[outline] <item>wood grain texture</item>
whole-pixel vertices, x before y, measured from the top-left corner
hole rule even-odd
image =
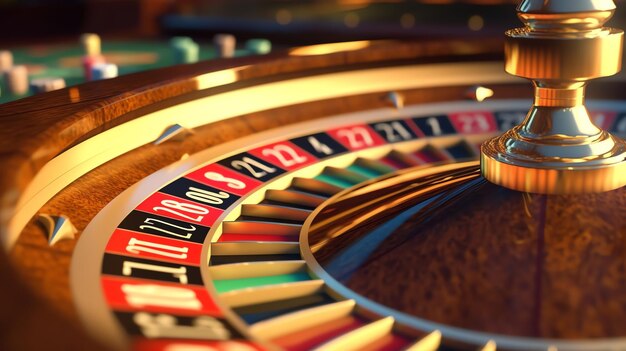
[[[94,135],[146,113],[152,105],[162,108],[200,97],[261,83],[327,72],[343,71],[372,66],[426,62],[450,62],[500,57],[500,41],[425,42],[418,43],[402,42],[373,42],[367,49],[316,56],[291,56],[286,52],[262,56],[209,61],[123,76],[114,79],[89,83],[15,101],[3,105],[0,112],[0,161],[4,168],[12,171],[0,173],[0,230],[0,236],[5,235],[6,222],[23,191],[41,167],[64,150],[88,136]],[[203,74],[237,67],[237,82],[220,87],[200,91],[197,78]]]
[[[307,103],[255,113],[215,123],[195,129],[193,134],[179,142],[173,141],[158,145],[146,145],[119,157],[92,171],[76,181],[48,202],[39,212],[55,215],[63,214],[69,217],[78,230],[82,231],[93,217],[116,196],[133,184],[160,169],[179,160],[184,153],[191,154],[219,144],[259,132],[296,123],[337,114],[388,107],[384,93],[376,93]],[[68,289],[68,278],[69,264],[76,240],[60,242],[52,248],[48,246],[43,229],[33,220],[20,237],[11,253],[12,258],[20,271],[20,274],[31,287],[69,318],[76,319]],[[406,96],[408,103],[413,103],[456,100],[463,97],[468,87],[421,89],[403,92]],[[502,90],[502,97],[508,97],[520,90],[527,90],[525,86],[502,86],[498,91]]]
[[[216,93],[267,82],[327,72],[344,71],[359,68],[424,62],[449,62],[498,58],[502,47],[500,41],[465,41],[461,42],[383,43],[373,43],[369,49],[321,56],[299,57],[278,53],[269,56],[205,62],[126,76],[35,96],[0,106],[0,163],[5,171],[0,173],[0,211],[11,212],[22,191],[44,164],[68,148],[89,137],[143,115],[147,112]],[[0,289],[0,350],[39,350],[44,344],[48,350],[100,350],[82,332],[72,302],[68,279],[69,265],[75,241],[62,242],[52,248],[48,246],[41,229],[35,222],[28,224],[9,257],[0,252],[0,278],[6,288]],[[198,128],[195,134],[181,142],[169,142],[159,146],[147,145],[114,159],[89,173],[66,188],[41,209],[42,213],[69,215],[80,232],[99,210],[126,188],[153,172],[179,159],[184,153],[193,153],[221,143],[268,129],[334,114],[366,110],[386,106],[383,93],[314,102],[256,113]],[[464,98],[467,86],[406,91],[407,103],[446,101]],[[202,74],[232,67],[245,67],[238,71],[239,81],[227,86],[199,91],[196,77]],[[496,98],[530,96],[530,85],[495,86]],[[590,95],[625,98],[626,91],[608,83],[606,93],[601,89],[590,89]],[[6,218],[0,218],[0,236],[6,229]],[[33,339],[32,330],[46,329]]]
[[[119,157],[85,175],[60,193],[41,209],[41,213],[68,215],[80,232],[98,212],[116,196],[131,185],[157,170],[178,160],[184,154],[197,152],[208,147],[266,130],[330,115],[374,109],[389,106],[384,94],[376,93],[307,103],[255,113],[197,128],[194,133],[181,142],[168,142],[159,146],[147,145]],[[24,230],[11,254],[11,266],[16,270],[18,278],[13,274],[6,280],[19,287],[17,301],[23,311],[37,316],[40,305],[50,310],[50,316],[40,315],[44,320],[59,319],[54,325],[67,329],[66,325],[72,325],[72,333],[79,334],[80,325],[69,288],[69,264],[76,241],[62,241],[52,248],[48,246],[42,227],[33,221]],[[465,97],[468,86],[403,91],[407,104],[457,100]],[[504,99],[522,96],[532,93],[529,85],[491,85],[495,92],[494,98]],[[0,318],[7,323],[15,318],[15,312],[7,309],[7,314]],[[84,349],[81,344],[75,347],[63,345],[56,349]],[[12,334],[25,335],[28,328],[21,332],[13,330]],[[32,301],[36,301],[36,310],[29,310]],[[15,327],[6,327],[11,331]],[[14,296],[10,301],[16,301]]]
[[[251,114],[197,128],[190,136],[180,142],[172,141],[157,146],[150,144],[127,153],[97,168],[74,182],[48,202],[39,212],[55,215],[63,214],[69,217],[80,233],[98,212],[116,196],[130,186],[150,174],[178,160],[185,153],[191,154],[219,144],[262,131],[304,121],[325,117],[331,115],[389,107],[384,93],[375,93],[300,104]],[[10,254],[11,262],[19,278],[10,278],[29,292],[18,301],[21,309],[28,310],[31,300],[50,309],[50,314],[61,320],[51,327],[73,325],[72,333],[78,333],[80,325],[69,287],[69,267],[76,240],[62,241],[53,247],[48,246],[43,229],[33,220],[25,229]],[[408,104],[463,99],[469,86],[403,91]],[[509,98],[530,91],[527,85],[495,86],[499,98]],[[85,349],[81,347],[63,346],[57,349]],[[10,321],[15,315],[5,315],[1,320]]]
[[[622,327],[626,321],[626,220],[623,215],[626,210],[626,188],[604,193],[576,195],[541,195],[516,192],[489,183],[475,174],[462,184],[475,184],[456,195],[457,185],[439,188],[368,219],[340,236],[335,236],[313,255],[327,271],[342,284],[357,293],[390,308],[430,321],[480,332],[529,337],[561,339],[623,338],[626,334]],[[440,194],[446,194],[448,199],[431,203],[389,232],[375,232],[383,223],[392,222],[405,210]],[[377,192],[333,204],[319,214],[318,223],[351,207],[349,203],[364,203],[381,196]],[[325,233],[335,233],[343,225],[335,223],[318,229],[309,235],[312,246],[328,237]],[[364,208],[342,221],[348,223],[375,209]],[[350,250],[355,244],[372,250]],[[418,192],[421,188],[410,187],[409,192]],[[454,178],[467,174],[445,175]],[[441,184],[442,174],[434,184]],[[379,235],[386,235],[380,242]]]

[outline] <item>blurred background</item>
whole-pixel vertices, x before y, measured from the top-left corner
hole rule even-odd
[[[144,70],[214,58],[262,54],[295,46],[332,42],[380,39],[470,38],[475,37],[502,38],[504,30],[522,25],[514,13],[519,0],[415,0],[409,1],[327,0],[276,1],[226,0],[19,0],[0,0],[0,103],[94,79],[104,79]],[[618,0],[618,11],[609,24],[626,29],[626,2]],[[95,33],[97,37],[80,37],[85,33]],[[235,47],[223,49],[220,45],[230,45]],[[109,67],[99,67],[108,62]]]
[[[497,34],[517,23],[514,9],[519,0],[418,0],[408,1],[330,0],[278,1],[224,0],[201,1],[192,0],[0,0],[0,42],[5,45],[39,41],[60,40],[86,32],[96,32],[104,36],[141,38],[175,35],[210,35],[223,32],[229,32],[242,38],[263,36],[270,37],[277,43],[302,44],[343,40],[435,36],[476,36]],[[626,12],[622,8],[613,21],[624,23]]]

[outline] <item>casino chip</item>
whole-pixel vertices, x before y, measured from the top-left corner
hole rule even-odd
[[[234,35],[228,34],[216,34],[213,39],[215,46],[216,51],[221,58],[229,58],[234,56],[236,47],[236,39]]]
[[[175,62],[178,64],[183,64],[194,63],[199,60],[199,45],[195,42],[189,37],[175,37],[170,40],[170,46],[171,46]]]
[[[266,39],[251,39],[245,42],[245,46],[247,51],[252,54],[260,55],[267,54],[271,52],[271,48],[272,46],[270,41]]]
[[[11,51],[5,50],[0,50],[0,73],[1,73],[9,69],[13,66],[13,56]]]
[[[48,92],[64,88],[66,87],[66,83],[63,78],[55,77],[50,77],[48,78],[41,78],[33,79],[30,84],[31,90],[35,93],[41,93]]]
[[[9,93],[16,95],[23,95],[27,93],[29,89],[28,75],[28,71],[26,66],[22,65],[18,65],[10,68],[3,73],[4,83]]]
[[[110,63],[100,63],[95,65],[91,69],[91,76],[92,80],[100,80],[105,79],[114,78],[118,76],[118,66],[114,64]]]

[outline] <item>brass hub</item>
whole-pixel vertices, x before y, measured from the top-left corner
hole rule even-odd
[[[515,190],[551,194],[597,192],[612,190],[626,185],[626,143],[594,125],[584,105],[584,95],[586,83],[590,79],[614,75],[620,71],[623,45],[623,30],[601,27],[612,15],[615,9],[614,1],[526,0],[518,6],[518,15],[527,26],[507,31],[505,44],[506,72],[532,80],[535,86],[534,104],[523,123],[502,135],[483,144],[481,151],[481,169],[484,176],[492,182]]]

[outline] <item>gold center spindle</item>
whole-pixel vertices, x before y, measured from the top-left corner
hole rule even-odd
[[[623,43],[623,30],[602,27],[615,11],[615,3],[611,0],[523,0],[518,7],[518,16],[526,27],[507,31],[505,45],[505,68],[508,73],[532,80],[535,87],[534,104],[523,122],[501,136],[486,142],[481,149],[481,169],[483,176],[492,182],[515,190],[548,194],[581,193],[609,191],[626,185],[626,143],[597,127],[592,121],[584,104],[585,88],[588,80],[613,75],[620,71]]]

